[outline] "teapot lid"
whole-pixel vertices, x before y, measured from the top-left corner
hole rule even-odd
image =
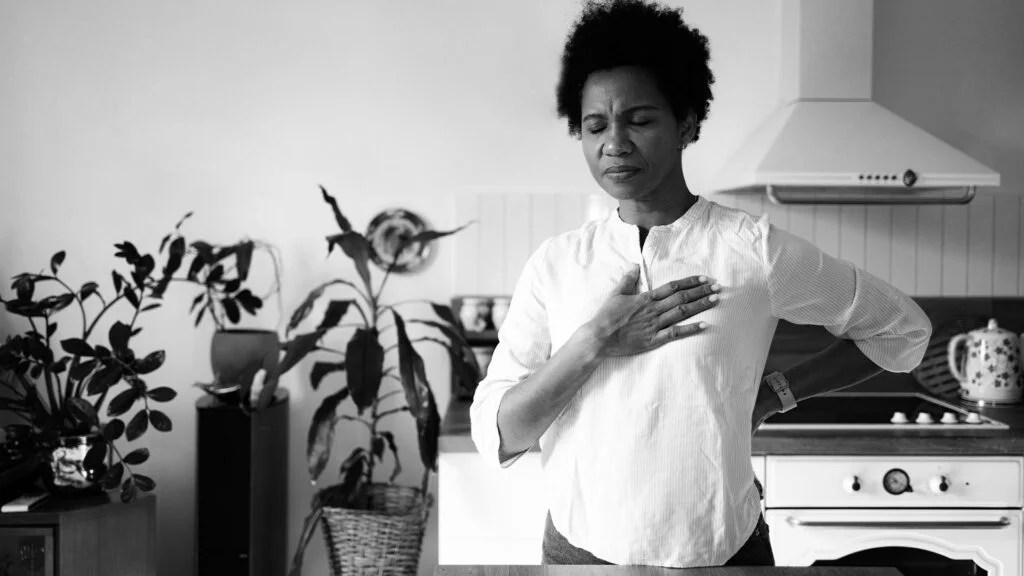
[[[997,320],[993,318],[988,321],[987,327],[983,329],[979,329],[976,331],[985,334],[990,334],[1004,336],[1007,334],[1014,334],[1008,330],[999,327]]]

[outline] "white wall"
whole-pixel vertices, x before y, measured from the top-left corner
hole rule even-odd
[[[561,226],[543,206],[524,199],[561,194],[552,207],[570,215],[584,191],[595,191],[575,142],[555,118],[553,95],[560,45],[577,6],[577,1],[526,0],[517,2],[396,1],[244,2],[26,2],[0,0],[0,278],[43,267],[56,249],[69,251],[63,274],[75,283],[108,280],[114,242],[129,238],[148,248],[187,210],[197,211],[188,230],[224,242],[247,234],[277,243],[285,257],[285,315],[316,281],[352,271],[339,260],[324,261],[322,236],[334,229],[316,193],[320,182],[337,195],[350,218],[361,227],[380,209],[397,205],[419,211],[440,229],[462,222],[484,196],[501,199],[497,209],[528,216],[532,231]],[[987,56],[993,41],[1003,51],[985,69],[987,85],[940,94],[954,105],[922,109],[923,124],[938,131],[960,112],[967,116],[950,139],[971,138],[969,148],[1002,172],[1005,185],[1019,191],[1019,173],[1006,165],[1021,152],[1020,110],[992,102],[1020,102],[1022,83],[1007,50],[1020,52],[1020,10],[1009,0],[985,3],[985,21],[965,17],[960,3],[885,2],[885,13],[912,28],[914,41],[901,39],[895,25],[875,41],[888,50],[926,50],[907,57],[911,66],[926,60],[930,31],[913,18],[937,19],[959,32],[964,25],[974,31],[966,41],[944,33],[947,57],[963,51]],[[731,0],[727,2],[686,2],[691,20],[712,38],[717,97],[700,143],[686,154],[687,175],[698,190],[736,142],[777,103],[777,2]],[[175,427],[173,434],[146,436],[155,460],[144,468],[158,480],[161,575],[190,573],[193,560],[194,390],[190,384],[210,377],[206,362],[210,326],[195,331],[185,316],[189,295],[180,290],[171,303],[144,320],[140,348],[167,348],[168,363],[153,380],[183,392],[170,411]],[[514,226],[491,218],[460,240],[442,245],[433,267],[418,277],[397,279],[389,292],[394,300],[423,297],[439,299],[483,289],[472,280],[501,274],[504,292],[531,243]],[[306,425],[322,394],[309,392],[302,368],[287,380],[293,393],[288,549],[293,546],[311,493],[304,466]],[[912,83],[897,82],[902,69],[882,70],[891,83],[878,91],[901,112],[949,87],[927,83],[946,68],[932,66],[915,69]],[[419,478],[413,428],[409,422],[399,435],[407,468],[400,481],[414,484]],[[479,266],[461,247],[500,234],[505,241]],[[447,404],[446,371],[435,355],[429,359],[440,404]],[[326,561],[318,535],[307,556],[308,573],[325,573]],[[952,224],[946,228],[955,245],[979,230]],[[1016,258],[1024,252],[982,243],[981,252]],[[1015,232],[1023,220],[997,209],[993,217]],[[436,555],[436,540],[428,533],[423,564],[426,573]],[[282,324],[272,306],[257,324]],[[950,277],[965,266],[959,256],[948,256],[955,264]],[[971,75],[975,66],[951,58]],[[4,319],[0,330],[17,329]]]

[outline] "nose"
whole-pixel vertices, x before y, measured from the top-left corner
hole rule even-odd
[[[606,155],[615,157],[622,156],[626,156],[632,152],[633,148],[631,141],[629,139],[627,131],[618,125],[618,123],[612,123],[607,132],[607,138],[603,144],[603,151]]]

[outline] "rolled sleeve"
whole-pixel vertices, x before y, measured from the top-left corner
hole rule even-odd
[[[472,440],[481,456],[494,467],[508,468],[527,451],[520,452],[502,461],[499,453],[500,437],[497,425],[497,414],[502,399],[507,391],[528,377],[549,359],[551,347],[543,287],[546,251],[550,241],[545,241],[534,253],[526,264],[513,292],[508,312],[499,332],[499,341],[494,351],[486,375],[476,388],[470,411]]]
[[[796,324],[821,325],[835,336],[852,340],[861,351],[879,367],[890,372],[909,372],[922,361],[932,330],[928,317],[911,298],[886,282],[844,260],[831,256],[804,239],[769,224],[767,217],[762,216],[757,223],[772,315]]]

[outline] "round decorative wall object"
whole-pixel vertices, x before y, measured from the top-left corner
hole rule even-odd
[[[385,272],[394,262],[393,272],[406,273],[419,271],[426,265],[432,251],[429,243],[416,242],[406,245],[395,259],[395,252],[406,240],[428,229],[422,218],[410,211],[402,209],[390,209],[377,214],[370,222],[366,234],[370,247],[370,255],[373,262]]]

